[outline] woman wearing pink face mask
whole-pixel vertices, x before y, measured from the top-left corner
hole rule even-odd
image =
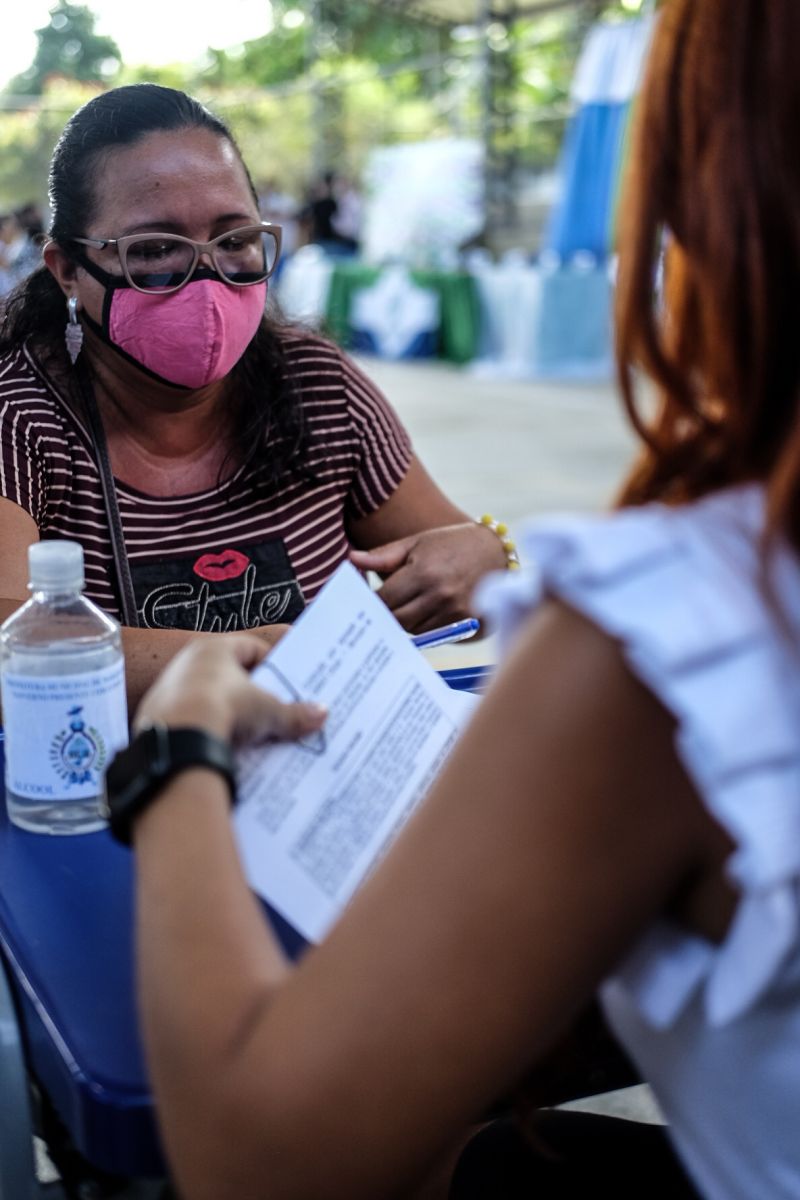
[[[280,250],[280,228],[261,222],[251,180],[226,126],[186,94],[153,85],[134,85],[94,98],[71,118],[54,153],[50,175],[52,224],[42,266],[8,301],[0,332],[0,618],[26,597],[26,548],[39,538],[70,537],[84,544],[88,595],[123,622],[130,697],[134,702],[176,650],[193,635],[251,629],[272,642],[347,557],[384,571],[384,598],[406,627],[417,632],[466,614],[473,585],[486,570],[506,566],[506,552],[493,532],[474,523],[444,497],[415,457],[407,434],[381,394],[337,348],[300,330],[279,327],[264,314],[268,283]]]

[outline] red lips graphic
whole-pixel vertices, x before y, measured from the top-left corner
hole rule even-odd
[[[198,558],[193,567],[193,572],[203,579],[212,582],[236,578],[244,573],[250,562],[249,558],[241,552],[231,549],[227,549],[218,554],[208,553]]]

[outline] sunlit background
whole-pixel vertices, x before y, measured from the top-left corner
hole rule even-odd
[[[271,289],[287,316],[321,329],[349,348],[389,360],[433,359],[490,379],[609,381],[612,374],[611,314],[617,225],[630,119],[655,12],[656,0],[524,0],[493,7],[478,0],[240,0],[192,7],[176,0],[32,1],[5,5],[0,38],[0,217],[32,205],[47,228],[47,167],[53,147],[70,113],[106,87],[145,82],[180,88],[198,97],[230,125],[250,169],[264,218],[282,225],[284,253]],[[336,209],[335,227],[318,228],[317,217],[327,194]]]
[[[266,0],[225,0],[224,4],[195,6],[162,0],[139,0],[133,5],[118,0],[93,0],[89,6],[97,18],[97,33],[113,37],[126,64],[160,66],[171,62],[202,63],[209,46],[227,48],[267,34],[273,27],[272,5]],[[53,0],[34,0],[18,5],[7,1],[4,7],[0,40],[0,87],[4,85],[32,61],[36,50],[35,29],[47,25]]]

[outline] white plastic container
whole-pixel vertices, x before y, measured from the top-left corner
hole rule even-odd
[[[116,752],[129,742],[124,667],[119,624],[81,594],[84,586],[83,548],[76,542],[52,540],[33,544],[29,549],[31,599],[0,626],[0,686],[5,743],[5,782],[8,811],[12,823],[30,831],[53,834],[85,833],[101,829],[105,823],[100,808],[105,767]]]

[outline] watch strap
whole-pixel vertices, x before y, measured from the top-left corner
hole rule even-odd
[[[134,820],[161,794],[168,782],[184,770],[200,767],[218,772],[227,782],[233,804],[236,793],[235,761],[231,747],[227,742],[202,729],[190,727],[168,727],[159,723],[141,730],[126,748],[116,754],[106,771],[106,813],[112,835],[123,844],[131,845]]]

